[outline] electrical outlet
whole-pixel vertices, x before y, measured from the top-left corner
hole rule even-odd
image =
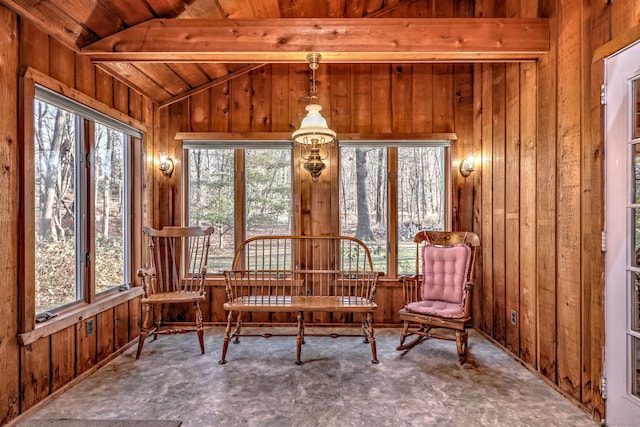
[[[93,333],[94,329],[94,320],[92,319],[88,319],[86,322],[86,335],[87,337],[91,335]]]
[[[517,311],[515,310],[511,310],[511,323],[512,325],[516,325],[517,323]]]

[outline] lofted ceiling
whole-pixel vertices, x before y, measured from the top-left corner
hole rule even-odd
[[[313,51],[320,52],[331,62],[403,62],[494,60],[533,60],[548,51],[549,27],[547,20],[496,20],[462,19],[458,21],[449,17],[473,18],[472,2],[458,2],[426,0],[47,0],[0,0],[5,5],[78,53],[85,54],[106,71],[161,105],[166,104],[273,62],[304,62],[306,53]],[[375,25],[361,18],[386,18]]]

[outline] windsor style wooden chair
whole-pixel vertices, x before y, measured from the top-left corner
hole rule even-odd
[[[207,269],[207,260],[210,243],[210,237],[213,231],[212,227],[204,229],[197,227],[164,227],[161,231],[146,226],[142,231],[148,238],[149,261],[150,268],[138,270],[137,275],[141,278],[143,290],[141,302],[143,308],[144,318],[139,338],[136,360],[139,358],[146,338],[152,334],[155,340],[158,334],[170,334],[190,332],[197,332],[201,351],[204,355],[203,326],[203,318],[199,303],[205,299],[204,285]],[[189,303],[193,305],[194,328],[163,328],[162,323],[162,309],[168,305]]]
[[[428,338],[435,338],[456,341],[460,365],[466,362],[468,351],[468,328],[472,327],[471,302],[475,256],[480,243],[479,237],[473,232],[455,232],[421,231],[413,238],[416,245],[416,274],[412,276],[402,277],[405,306],[399,311],[400,318],[404,323],[399,345],[396,350],[407,351]],[[405,339],[410,336],[416,337],[405,345]]]

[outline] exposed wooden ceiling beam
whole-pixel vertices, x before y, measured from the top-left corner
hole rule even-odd
[[[550,41],[549,20],[536,18],[386,18],[373,21],[359,18],[314,18],[304,19],[205,20],[154,19],[109,36],[84,48],[82,52],[96,62],[263,62],[306,62],[306,53],[321,52],[323,62],[339,62],[346,63],[437,62],[522,61],[535,60],[549,51]]]

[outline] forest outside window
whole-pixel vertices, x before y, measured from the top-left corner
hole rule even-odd
[[[184,141],[184,147],[188,180],[186,201],[187,221],[190,225],[215,227],[209,254],[208,272],[216,273],[228,268],[232,263],[236,242],[257,235],[290,235],[292,228],[292,151],[290,142],[282,143],[271,141],[262,143],[258,149],[255,144],[240,141],[191,143]]]
[[[34,197],[35,219],[34,223],[35,243],[35,314],[42,319],[42,313],[55,311],[70,304],[81,301],[91,302],[95,296],[121,287],[131,282],[131,175],[132,137],[142,137],[138,131],[49,90],[36,86],[34,105]]]
[[[445,166],[449,148],[449,141],[402,142],[384,143],[360,141],[341,141],[340,160],[340,218],[341,234],[358,238],[365,241],[371,252],[375,270],[386,272],[388,276],[412,273],[415,269],[415,246],[412,242],[415,234],[421,230],[444,230],[448,227],[449,209],[448,190],[451,181]],[[390,221],[389,214],[390,210],[395,210],[395,221]]]

